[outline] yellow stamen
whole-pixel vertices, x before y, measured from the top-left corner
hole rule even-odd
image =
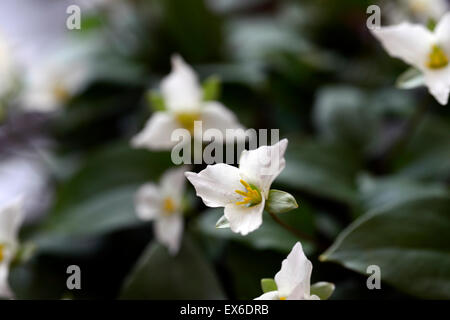
[[[258,204],[261,203],[262,199],[261,194],[257,187],[254,186],[249,184],[245,181],[241,179],[240,182],[246,189],[248,191],[235,190],[235,192],[243,197],[243,201],[236,202],[236,205],[244,205],[253,206]]]
[[[70,99],[70,94],[68,90],[62,85],[58,83],[53,86],[53,94],[59,102],[65,102]]]
[[[429,55],[429,58],[427,62],[427,67],[431,69],[439,69],[443,68],[447,66],[449,62],[445,52],[444,51],[441,47],[437,45],[433,45],[432,49]]]
[[[168,216],[169,215],[173,214],[175,212],[176,208],[175,204],[172,198],[168,197],[164,199],[163,204],[164,215]]]
[[[278,299],[282,300],[286,300],[286,297],[281,297]]]
[[[0,245],[0,264],[4,259],[5,255],[4,254],[4,250],[6,246],[7,245],[1,244]]]
[[[200,120],[200,113],[196,112],[181,112],[175,114],[176,119],[182,127],[193,133],[194,129],[194,122]]]

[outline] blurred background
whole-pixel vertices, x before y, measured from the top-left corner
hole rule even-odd
[[[288,137],[287,167],[272,187],[293,193],[300,207],[279,217],[287,223],[319,240],[314,243],[301,240],[307,255],[313,264],[312,280],[334,282],[337,288],[331,299],[361,299],[450,298],[450,109],[437,103],[424,87],[406,91],[396,87],[396,80],[409,66],[388,56],[366,27],[367,7],[375,2],[360,0],[244,0],[90,0],[2,0],[0,6],[0,203],[18,194],[25,195],[26,222],[20,233],[21,243],[33,253],[12,266],[10,283],[18,299],[105,299],[127,298],[150,299],[253,299],[261,294],[260,279],[274,276],[297,239],[265,215],[263,227],[245,237],[214,227],[223,210],[206,208],[189,184],[187,191],[186,227],[181,252],[174,258],[154,241],[152,226],[137,219],[133,203],[136,190],[145,182],[156,181],[171,166],[170,153],[131,148],[129,140],[142,129],[153,110],[147,98],[148,90],[158,88],[161,78],[170,72],[170,57],[177,52],[198,72],[202,81],[213,74],[221,79],[220,101],[235,112],[240,122],[248,128],[280,129],[280,137]],[[382,25],[408,20],[423,23],[438,19],[450,8],[447,1],[380,1]],[[68,291],[66,268],[74,263],[82,269],[82,290]],[[372,264],[381,266],[382,290],[368,290],[366,267]],[[67,7],[73,3],[81,8],[81,30],[66,29]],[[195,165],[196,173],[205,166]]]

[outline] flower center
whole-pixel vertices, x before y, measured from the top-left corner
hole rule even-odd
[[[54,97],[58,100],[58,101],[63,102],[67,101],[70,97],[70,95],[68,91],[63,85],[57,83],[52,87]]]
[[[4,260],[5,256],[5,253],[4,253],[6,245],[4,244],[0,244],[0,263]]]
[[[194,122],[200,120],[200,113],[198,112],[181,112],[175,114],[176,119],[180,124],[182,127],[193,133],[194,129]]]
[[[286,300],[286,297],[280,297],[279,300]]]
[[[416,1],[411,1],[410,6],[411,10],[414,12],[418,13],[422,13],[427,11],[428,7],[426,2],[422,0],[414,0]]]
[[[235,190],[235,192],[242,196],[244,200],[237,202],[236,201],[236,205],[246,205],[249,207],[259,204],[262,200],[261,194],[258,188],[253,185],[248,184],[247,182],[241,179],[240,181],[242,185],[246,188],[247,191]]]
[[[429,58],[427,62],[427,67],[431,69],[439,69],[443,68],[447,66],[449,62],[445,52],[444,51],[441,47],[437,45],[433,45],[432,49],[429,55]]]
[[[163,201],[163,205],[164,215],[168,216],[172,215],[175,211],[176,207],[174,202],[172,198],[168,197],[166,197]]]

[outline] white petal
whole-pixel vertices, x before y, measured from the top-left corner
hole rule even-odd
[[[161,214],[163,197],[161,191],[155,184],[149,183],[140,187],[136,195],[135,202],[136,211],[139,218],[143,220],[153,220]]]
[[[305,296],[309,296],[310,292],[310,280],[312,268],[312,264],[306,257],[303,252],[300,242],[297,242],[287,258],[283,260],[281,270],[275,275],[275,279],[280,295],[288,298],[289,299],[304,299]]]
[[[439,23],[437,25],[434,32],[435,32],[436,38],[439,45],[444,49],[446,53],[448,58],[450,59],[450,12],[447,12],[441,19]]]
[[[169,216],[163,216],[155,221],[154,229],[156,237],[158,241],[166,246],[171,254],[176,254],[180,247],[182,237],[184,221],[182,216],[178,213],[174,213]]]
[[[280,299],[278,291],[271,291],[266,293],[265,293],[258,297],[253,300],[278,300]]]
[[[0,264],[0,297],[3,298],[12,298],[13,295],[8,283],[9,269],[9,261],[5,261],[1,263]]]
[[[281,172],[285,167],[285,161],[284,156],[288,143],[287,139],[283,139],[273,146],[263,146],[255,150],[248,151],[244,150],[240,157],[239,166],[240,173],[247,182],[252,183],[260,188],[266,198],[267,196],[271,185],[274,180]]]
[[[210,165],[199,173],[187,172],[185,174],[187,178],[193,185],[196,190],[197,196],[201,197],[206,206],[213,207],[223,207],[230,203],[238,202],[242,197],[234,191],[243,189],[240,180],[239,169],[235,167],[221,163],[220,164]]]
[[[6,243],[15,247],[18,241],[18,234],[21,223],[22,224],[24,216],[22,208],[22,198],[18,197],[6,203],[1,204],[0,211],[0,243]]]
[[[171,114],[166,112],[155,112],[152,116],[148,121],[145,126],[145,128],[132,139],[132,145],[135,147],[145,147],[152,150],[162,150],[169,149],[176,145],[177,141],[172,141],[171,136],[174,131],[179,128],[179,124]]]
[[[201,118],[202,122],[203,120],[202,127],[203,131],[210,129],[217,129],[221,131],[225,141],[225,134],[227,129],[244,129],[242,125],[239,122],[235,114],[219,102],[206,102],[203,106]]]
[[[186,178],[185,175],[187,168],[186,166],[182,166],[174,169],[170,169],[165,172],[161,178],[161,187],[162,193],[166,196],[170,197],[178,204],[180,204],[184,194]]]
[[[186,64],[180,56],[176,55],[172,58],[172,70],[170,74],[161,81],[161,91],[166,105],[169,110],[179,112],[197,110],[200,108],[203,93],[196,74],[190,66]]]
[[[414,66],[421,70],[425,69],[428,56],[434,41],[434,37],[433,33],[421,25],[416,25],[408,23],[401,23],[401,24],[394,26],[383,27],[378,30],[374,30],[372,31],[375,36],[382,44],[385,49],[391,56],[402,59],[409,64]]]
[[[265,199],[263,198],[261,203],[257,205],[251,207],[247,207],[243,205],[229,204],[225,207],[224,213],[226,217],[230,224],[230,228],[233,232],[242,234],[244,236],[260,227],[262,223],[262,217],[265,203]]]
[[[429,91],[441,105],[447,105],[450,92],[450,66],[448,66],[441,70],[432,70],[425,72],[425,83],[429,90]]]

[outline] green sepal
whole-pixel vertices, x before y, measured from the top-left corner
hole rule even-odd
[[[298,205],[294,197],[290,194],[286,192],[278,190],[272,189],[269,192],[269,196],[266,202],[265,207],[266,211],[276,214],[287,212],[298,208]]]
[[[263,278],[265,279],[261,279],[261,286],[263,293],[265,293],[273,291],[277,291],[278,289],[274,279],[270,278]]]
[[[148,104],[152,110],[153,111],[162,111],[166,110],[165,102],[163,97],[159,91],[153,90],[149,90],[146,95],[146,99]]]
[[[221,82],[219,77],[215,76],[209,76],[203,83],[203,100],[206,101],[211,101],[218,100],[219,96],[220,96],[221,86]]]

